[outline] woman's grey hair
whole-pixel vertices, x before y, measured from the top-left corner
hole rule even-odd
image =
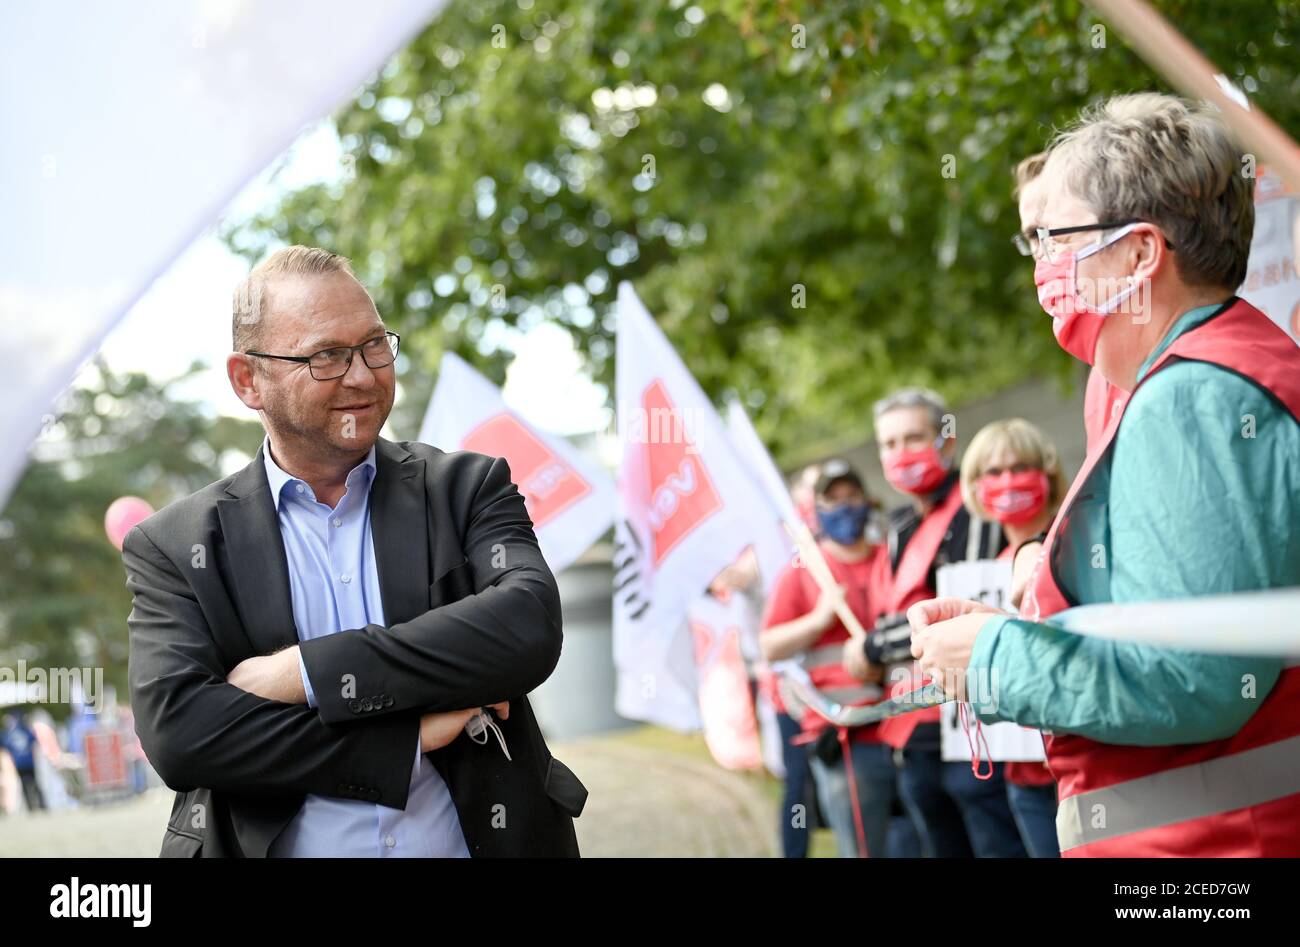
[[[347,258],[324,249],[302,246],[291,246],[276,251],[259,263],[234,290],[232,308],[232,342],[235,352],[245,352],[260,346],[266,304],[267,286],[272,277],[287,275],[315,275],[339,272],[354,277],[350,262]]]
[[[1061,180],[1070,193],[1088,205],[1103,220],[1139,219],[1159,226],[1172,246],[1177,273],[1186,284],[1234,290],[1244,282],[1254,226],[1253,166],[1213,107],[1155,93],[1116,96],[1082,113],[1076,123],[1059,134],[1049,149],[1048,167],[1061,170]]]
[[[886,413],[902,408],[924,408],[929,416],[934,432],[938,434],[943,431],[944,418],[948,411],[946,403],[942,397],[931,389],[920,387],[909,387],[894,392],[876,402],[873,407],[873,417],[877,420]]]

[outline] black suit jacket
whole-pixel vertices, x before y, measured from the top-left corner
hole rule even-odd
[[[468,452],[447,453],[418,442],[377,442],[370,520],[387,628],[372,625],[300,643],[318,708],[260,699],[225,682],[239,661],[298,644],[284,549],[261,451],[245,469],[155,513],[127,535],[122,552],[131,593],[129,685],[138,734],[149,761],[177,795],[162,846],[163,856],[263,856],[309,793],[405,807],[418,739],[419,714],[510,701],[509,719],[499,722],[513,761],[508,761],[494,738],[482,746],[463,735],[429,756],[450,790],[470,853],[475,856],[578,855],[573,823],[585,804],[586,788],[547,748],[525,695],[548,677],[559,659],[562,635],[560,598],[505,460]]]

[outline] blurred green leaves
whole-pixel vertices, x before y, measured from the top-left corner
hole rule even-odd
[[[898,383],[928,383],[959,403],[1032,374],[1070,372],[1034,299],[1031,269],[1007,240],[1018,226],[1010,170],[1088,103],[1117,92],[1168,88],[1078,2],[895,0],[798,4],[729,0],[710,6],[633,0],[483,0],[454,3],[336,118],[349,166],[342,185],[310,187],[226,233],[231,247],[255,260],[275,241],[324,245],[349,256],[411,357],[406,402],[395,418],[403,435],[413,435],[443,347],[454,349],[500,382],[507,359],[492,328],[553,319],[568,327],[599,381],[612,383],[612,305],[618,280],[631,279],[707,391],[716,398],[737,394],[783,462],[869,434],[870,401]],[[1294,65],[1299,14],[1295,2],[1161,2],[1156,6],[1287,130],[1300,127],[1300,85]],[[807,306],[795,308],[796,287],[803,287]]]
[[[103,666],[106,680],[126,698],[127,625],[131,604],[120,554],[105,535],[104,519],[109,503],[123,495],[140,495],[157,509],[220,478],[223,466],[255,452],[264,434],[259,423],[212,415],[208,408],[179,396],[175,389],[200,366],[177,378],[160,383],[143,374],[116,375],[100,360],[84,386],[72,388],[60,398],[57,414],[48,417],[44,436],[33,448],[33,457],[14,493],[0,513],[0,665],[13,667],[19,658],[47,667]]]

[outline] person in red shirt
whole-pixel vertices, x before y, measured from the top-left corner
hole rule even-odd
[[[834,611],[841,598],[865,626],[873,614],[867,597],[873,558],[879,547],[868,541],[865,531],[873,509],[859,474],[843,460],[825,463],[815,489],[815,508],[821,539],[819,544],[839,590],[831,595],[821,590],[807,567],[796,561],[777,580],[763,622],[760,643],[765,660],[772,662],[799,658],[817,690],[839,704],[857,706],[881,700],[880,667],[867,667],[863,679],[852,675],[841,663],[843,644],[851,635]],[[793,694],[785,693],[786,710],[799,719],[803,733],[800,739],[808,748],[820,808],[833,830],[841,857],[886,856],[889,823],[895,795],[895,777],[888,747],[880,742],[877,724],[842,732],[808,708],[794,706]],[[800,812],[789,812],[782,817],[798,820]],[[847,766],[843,755],[847,746],[850,759]],[[853,780],[850,784],[848,764],[852,766]]]

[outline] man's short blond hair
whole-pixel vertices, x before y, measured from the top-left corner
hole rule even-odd
[[[1019,162],[1013,172],[1015,183],[1013,195],[1018,201],[1027,185],[1039,177],[1047,161],[1048,153],[1044,151],[1030,156]]]
[[[1254,179],[1242,151],[1213,107],[1159,94],[1120,95],[1082,113],[1078,121],[1057,135],[1049,151],[1048,165],[1062,171],[1061,179],[1071,194],[1088,204],[1102,220],[1138,219],[1158,225],[1174,248],[1173,258],[1180,278],[1190,286],[1235,290],[1244,281],[1254,225]]]
[[[983,519],[992,518],[979,501],[977,482],[994,454],[1005,446],[1018,461],[1044,471],[1049,481],[1048,509],[1055,512],[1064,498],[1067,487],[1056,448],[1037,426],[1024,419],[1012,418],[992,422],[980,429],[971,441],[962,459],[960,467],[960,486],[964,504],[973,515]]]
[[[355,277],[350,262],[347,258],[324,249],[297,245],[277,250],[260,262],[234,290],[232,306],[232,342],[235,352],[245,352],[260,346],[268,284],[274,277],[290,275],[319,275],[331,273],[341,273]]]

